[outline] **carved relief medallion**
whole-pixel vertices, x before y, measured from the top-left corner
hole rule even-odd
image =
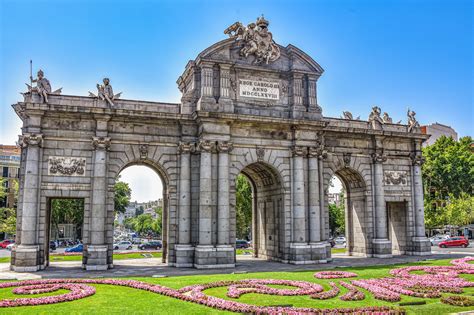
[[[85,174],[86,162],[85,158],[75,157],[70,157],[50,156],[48,162],[48,175],[63,176],[84,176]]]
[[[384,181],[385,185],[393,185],[408,186],[407,173],[406,171],[385,171],[384,174]]]

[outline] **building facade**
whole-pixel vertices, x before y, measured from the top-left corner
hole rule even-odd
[[[48,95],[48,104],[36,93],[26,93],[23,101],[13,106],[23,121],[21,179],[18,218],[18,244],[12,253],[12,270],[32,271],[48,267],[47,234],[48,199],[59,197],[84,198],[83,265],[88,271],[113,267],[114,182],[121,171],[129,165],[143,164],[153,168],[161,177],[163,184],[163,242],[168,264],[177,267],[213,268],[235,267],[236,211],[235,183],[238,173],[250,179],[253,190],[253,218],[252,231],[255,256],[293,264],[324,263],[331,260],[327,193],[331,177],[336,174],[342,181],[347,195],[348,215],[348,246],[350,254],[384,258],[395,254],[430,255],[430,244],[424,229],[423,191],[421,180],[421,146],[427,136],[421,133],[413,114],[409,126],[385,122],[380,116],[380,108],[374,107],[368,121],[324,117],[318,102],[316,85],[324,70],[306,53],[292,45],[282,46],[273,42],[266,19],[261,18],[247,27],[237,21],[224,32],[231,37],[207,48],[188,64],[177,82],[182,95],[181,103],[176,104],[105,98],[90,96]]]
[[[437,139],[444,135],[445,136],[453,138],[456,142],[458,139],[458,135],[457,133],[452,127],[438,123],[437,122],[432,124],[428,125],[421,126],[421,131],[425,134],[430,135],[430,136],[423,144],[423,146],[426,146],[431,145],[435,143]]]
[[[0,198],[0,207],[12,208],[16,208],[16,197],[15,195],[16,191],[15,187],[18,183],[19,176],[20,162],[20,147],[13,145],[0,145],[0,167],[1,173],[0,175],[3,180],[3,187],[7,194],[4,198]]]

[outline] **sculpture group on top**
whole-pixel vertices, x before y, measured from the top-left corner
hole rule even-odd
[[[255,64],[268,64],[277,60],[280,56],[280,50],[278,46],[273,40],[272,33],[268,31],[269,22],[262,16],[257,19],[256,23],[251,23],[245,26],[240,22],[236,22],[230,26],[223,33],[229,35],[229,37],[242,42],[243,46],[240,50],[240,55],[246,58],[250,55],[255,55]]]
[[[51,85],[48,79],[44,77],[44,73],[41,69],[37,73],[37,79],[33,79],[32,75],[30,75],[30,84],[26,84],[28,88],[28,92],[31,93],[35,92],[36,93],[40,96],[42,104],[43,103],[48,103],[48,95],[51,94],[57,95],[61,94],[61,92],[62,88],[52,91]],[[36,87],[32,87],[33,83],[36,83]]]
[[[103,81],[103,85],[97,84],[96,86],[98,91],[97,95],[89,91],[89,96],[92,97],[99,98],[99,99],[107,101],[107,102],[111,107],[115,106],[112,100],[119,99],[122,93],[122,92],[119,93],[114,95],[112,87],[110,84],[110,79],[108,78],[104,78]]]
[[[369,126],[372,129],[383,129],[383,124],[393,124],[393,120],[386,111],[381,118],[381,108],[377,106],[373,106],[368,118]],[[407,115],[408,119],[407,123],[408,125],[407,131],[410,133],[416,131],[420,126],[419,122],[415,118],[416,113],[408,109]],[[348,111],[343,111],[342,119],[349,120],[360,120],[360,116],[354,119],[352,113]],[[395,124],[401,124],[401,120],[400,120]]]

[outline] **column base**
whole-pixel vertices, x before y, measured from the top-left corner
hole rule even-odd
[[[391,258],[392,256],[392,244],[390,240],[388,239],[374,239],[372,240],[373,246],[373,257],[378,258]]]
[[[328,263],[327,242],[319,242],[317,243],[290,243],[290,255],[289,264],[309,264]]]
[[[109,265],[107,262],[107,255],[108,245],[90,245],[86,247],[87,254],[86,252],[86,264],[83,265],[83,268],[88,271],[103,271],[109,269]]]
[[[426,237],[413,237],[412,240],[412,251],[407,252],[408,255],[419,256],[426,256],[431,255],[431,244],[430,240]]]
[[[39,264],[39,245],[17,245],[12,251],[12,263],[10,269],[16,272],[35,272],[44,269],[44,265]]]
[[[194,265],[194,252],[195,248],[192,245],[188,244],[176,244],[175,247],[176,259],[176,263],[174,263],[174,267],[181,268],[186,268],[193,267]]]
[[[212,245],[199,245],[195,247],[194,254],[194,267],[198,269],[204,269],[227,268],[235,268],[235,250],[233,246],[229,245],[219,245],[215,247]]]

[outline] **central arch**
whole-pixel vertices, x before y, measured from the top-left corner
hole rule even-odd
[[[277,170],[269,164],[262,161],[258,161],[247,165],[241,169],[239,173],[245,176],[250,182],[252,189],[252,223],[251,232],[252,244],[254,251],[254,257],[263,259],[280,261],[284,259],[283,255],[284,239],[285,235],[283,219],[284,188],[282,178]],[[236,226],[236,215],[233,215],[231,221],[232,226]],[[236,236],[235,229],[231,240],[235,243]],[[232,189],[234,197],[235,195],[235,185]],[[235,214],[235,202],[233,206]],[[236,181],[233,181],[234,186]]]

